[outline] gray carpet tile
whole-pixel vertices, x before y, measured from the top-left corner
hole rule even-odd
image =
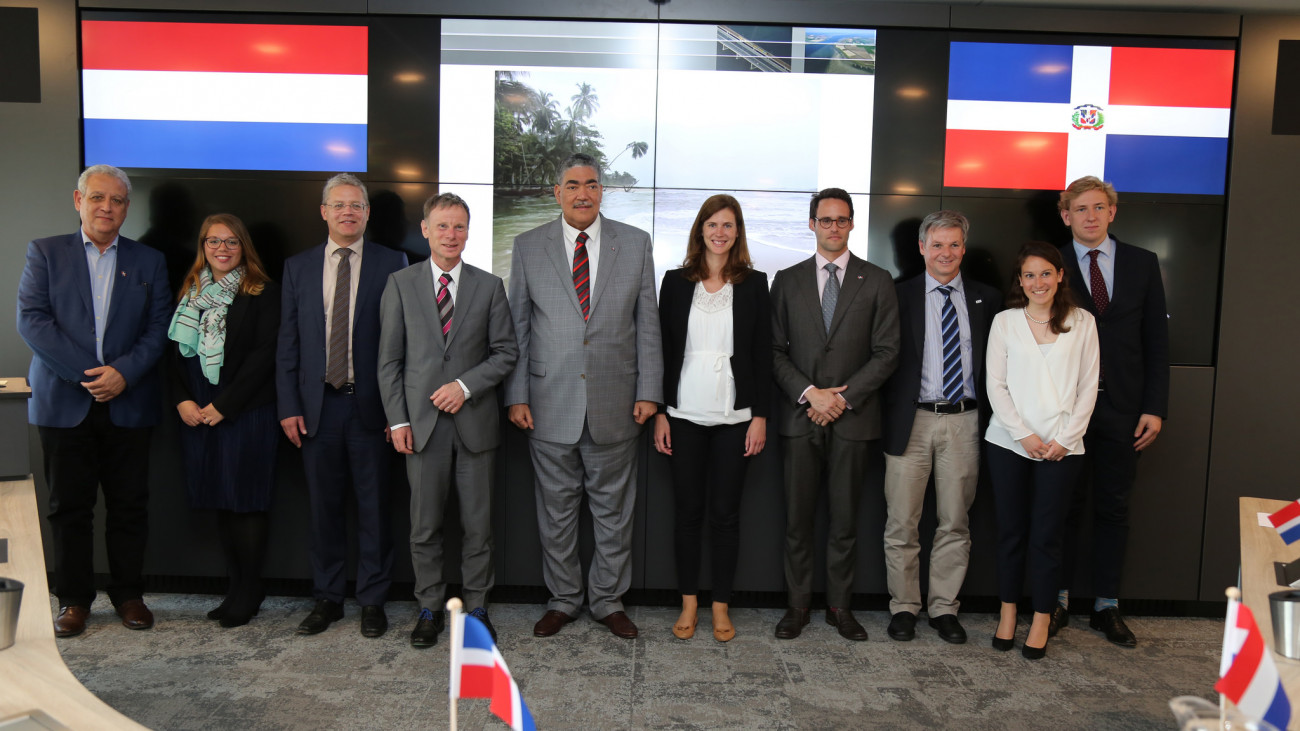
[[[1049,644],[1047,659],[1035,663],[988,647],[997,618],[990,614],[962,615],[971,641],[959,647],[942,642],[921,618],[914,641],[899,644],[886,638],[886,612],[858,612],[872,638],[858,644],[841,639],[818,611],[800,638],[783,642],[772,635],[780,609],[733,609],[737,637],[726,645],[712,640],[709,612],[703,611],[695,639],[680,642],[670,632],[679,611],[663,607],[629,607],[642,632],[636,641],[619,640],[585,614],[552,638],[534,638],[530,629],[544,609],[536,605],[496,605],[490,612],[505,656],[540,729],[843,729],[906,728],[1016,729],[1168,729],[1173,721],[1166,702],[1179,694],[1212,698],[1222,638],[1222,620],[1136,617],[1128,621],[1141,643],[1131,651],[1110,645],[1080,617]],[[318,636],[297,636],[294,630],[313,602],[299,598],[268,598],[259,615],[246,627],[223,629],[204,615],[219,600],[209,596],[158,594],[145,597],[158,618],[154,630],[131,631],[122,627],[105,599],[97,600],[86,634],[58,641],[65,660],[77,678],[106,702],[145,725],[157,729],[435,729],[448,727],[448,635],[427,651],[411,649],[407,637],[417,615],[414,602],[389,602],[390,632],[377,640],[359,636],[359,608],[349,601],[345,618]],[[459,702],[460,728],[503,730],[482,699]],[[1023,641],[1028,618],[1023,616],[1019,636]]]

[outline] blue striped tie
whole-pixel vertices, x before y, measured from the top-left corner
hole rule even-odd
[[[961,355],[961,335],[955,306],[950,296],[953,290],[951,286],[940,286],[936,288],[944,297],[941,318],[941,333],[943,360],[942,388],[944,397],[952,404],[957,404],[963,399],[964,389],[964,380]]]

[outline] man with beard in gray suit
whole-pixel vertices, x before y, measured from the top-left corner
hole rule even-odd
[[[544,578],[552,595],[545,614],[534,626],[535,637],[551,636],[577,617],[584,599],[578,544],[578,521],[582,495],[586,493],[593,521],[595,551],[587,581],[587,598],[592,616],[621,638],[635,638],[639,631],[624,610],[621,598],[631,584],[630,558],[637,458],[637,437],[662,400],[662,355],[651,241],[646,232],[599,215],[602,193],[599,163],[588,155],[575,154],[563,163],[554,192],[562,216],[516,237],[508,296],[519,346],[519,364],[505,383],[510,422],[529,432],[535,478]]]

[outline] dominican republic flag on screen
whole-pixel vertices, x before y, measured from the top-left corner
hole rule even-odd
[[[1300,539],[1300,499],[1289,504],[1280,510],[1270,515],[1269,520],[1287,545],[1294,543]]]
[[[1231,50],[1187,49],[953,42],[951,46],[944,185],[951,187],[1009,188],[1060,190],[1077,178],[1091,174],[1111,182],[1118,191],[1157,193],[1222,195],[1224,190],[1235,55]]]
[[[1229,599],[1225,626],[1225,637],[1219,678],[1214,689],[1225,696],[1244,713],[1269,722],[1279,729],[1287,729],[1291,715],[1291,708],[1270,650],[1266,645],[1250,609],[1235,599]]]
[[[455,610],[452,621],[461,627],[453,627],[452,637],[460,639],[452,646],[449,693],[452,699],[465,698],[491,698],[490,711],[517,731],[535,731],[536,727],[517,685],[486,627],[478,619]]]
[[[347,26],[155,22],[82,21],[83,105],[85,157],[88,164],[106,163],[122,167],[312,171],[365,170],[367,149],[367,27]]]

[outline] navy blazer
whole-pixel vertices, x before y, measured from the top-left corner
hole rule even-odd
[[[1152,252],[1115,240],[1114,276],[1110,301],[1105,314],[1099,314],[1091,297],[1089,281],[1083,277],[1072,242],[1061,248],[1070,283],[1079,305],[1094,315],[1098,331],[1103,378],[1107,399],[1121,414],[1149,414],[1167,419],[1170,377],[1168,318],[1164,288],[1157,256]]]
[[[325,331],[325,308],[322,289],[325,243],[289,258],[285,263],[281,286],[282,301],[280,330],[278,339],[276,385],[279,419],[302,415],[309,436],[315,436],[324,395],[328,337]],[[378,387],[377,365],[380,333],[380,300],[389,275],[407,266],[407,255],[366,240],[353,313],[351,350],[355,391],[362,428],[380,431],[386,427],[386,420]]]
[[[925,275],[921,274],[896,285],[900,316],[900,346],[899,365],[882,390],[884,414],[884,435],[883,448],[886,453],[897,456],[905,452],[917,411],[916,404],[920,393],[925,343],[926,310],[925,303]],[[978,403],[981,435],[992,411],[986,396],[984,374],[985,350],[993,318],[1003,309],[1004,296],[997,289],[963,276],[963,282],[972,348],[973,378]]]
[[[18,332],[34,353],[28,377],[32,392],[29,404],[29,421],[35,425],[68,428],[83,422],[94,399],[80,383],[89,380],[84,371],[100,366],[96,352],[94,314],[85,247],[81,232],[30,241],[18,293]],[[116,369],[126,381],[126,389],[109,403],[111,423],[123,427],[147,427],[158,422],[160,410],[160,386],[155,367],[164,350],[171,313],[171,297],[164,257],[157,251],[125,237],[118,237],[117,266],[103,340],[104,363]]]
[[[772,358],[770,300],[766,274],[754,269],[742,282],[733,285],[733,355],[729,358],[736,391],[734,409],[751,408],[751,416],[767,418],[770,414]],[[684,268],[666,272],[661,284],[659,307],[664,359],[664,405],[676,407],[690,314],[696,283],[686,279]]]

